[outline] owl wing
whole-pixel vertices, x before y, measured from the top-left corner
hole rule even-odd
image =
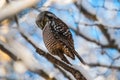
[[[50,26],[55,36],[55,38],[56,38],[65,43],[66,43],[66,45],[73,47],[74,47],[74,44],[71,33],[69,29],[65,23],[59,19],[52,21]]]
[[[74,48],[74,44],[71,33],[69,29],[65,23],[59,19],[55,20],[54,19],[51,23],[50,28],[53,30],[51,30],[53,33],[55,38],[61,42],[63,43],[66,48],[69,48],[69,50],[73,50]],[[68,56],[74,59],[74,53],[69,52],[69,54],[66,53]]]

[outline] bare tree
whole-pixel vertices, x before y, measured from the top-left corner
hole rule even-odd
[[[12,60],[10,61],[5,65],[3,61],[1,59],[0,61],[4,69],[0,74],[0,80],[1,79],[29,79],[34,80],[32,79],[47,80],[101,80],[107,79],[112,80],[119,80],[118,76],[120,68],[119,64],[120,58],[119,52],[120,54],[119,39],[120,36],[119,31],[119,22],[120,20],[116,17],[119,17],[119,5],[120,5],[119,1],[114,2],[107,0],[94,1],[92,0],[66,0],[68,1],[61,0],[55,1],[57,0],[31,0],[33,1],[27,0],[22,1],[20,0],[1,0],[0,3],[1,4],[0,9],[0,55],[3,53],[8,55]],[[41,11],[45,11],[45,10],[53,12],[55,14],[67,24],[71,30],[75,42],[75,46],[77,51],[82,57],[85,61],[86,63],[84,64],[80,63],[76,57],[76,60],[74,61],[68,58],[66,58],[74,64],[71,65],[65,63],[65,62],[61,60],[57,57],[50,54],[45,47],[43,42],[42,39],[42,31],[39,29],[35,23],[35,20],[37,16]],[[18,77],[14,77],[7,75],[12,73],[3,73],[6,72],[4,70],[8,70],[8,72],[10,68],[13,72],[17,73]],[[26,77],[26,74],[30,75],[31,73],[34,77]],[[7,68],[7,65],[9,65],[12,67]],[[1,75],[2,73],[6,74],[2,76]],[[21,77],[21,72],[23,76],[25,77]],[[0,64],[0,69],[2,69],[1,65]],[[110,8],[109,4],[111,4]]]

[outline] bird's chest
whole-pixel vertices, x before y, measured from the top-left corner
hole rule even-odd
[[[49,26],[46,26],[43,30],[43,38],[46,48],[47,46],[48,51],[52,52],[54,50],[52,49],[57,49],[59,46],[59,42],[55,37],[55,35],[52,31]]]

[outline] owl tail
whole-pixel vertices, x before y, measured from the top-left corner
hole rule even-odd
[[[59,54],[57,54],[61,59],[62,60],[68,64],[72,65],[71,64],[69,61],[68,61],[63,52],[59,51],[57,53]]]
[[[86,62],[81,58],[83,57],[79,57],[81,56],[74,50],[74,53],[81,62],[82,63],[85,65],[86,65]]]

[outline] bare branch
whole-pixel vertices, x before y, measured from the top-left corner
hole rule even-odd
[[[43,77],[47,80],[57,80],[53,77],[54,78],[49,77],[49,75],[45,72],[42,70],[36,70],[38,71],[29,70],[31,71],[38,74]],[[16,56],[14,55],[12,55],[14,54],[5,48],[4,47],[4,46],[0,44],[0,49],[13,59],[15,61],[17,61],[18,60]]]
[[[64,70],[59,67],[61,66],[54,65],[55,67],[61,71],[68,80],[72,80],[72,79]]]
[[[114,69],[120,70],[120,66],[116,66],[108,65],[97,63],[87,63],[88,66],[93,67],[102,67]]]
[[[93,40],[89,38],[84,35],[78,30],[75,29],[71,27],[69,28],[74,31],[76,34],[77,35],[81,36],[83,38],[88,41],[95,43],[98,45],[103,45],[101,44],[95,40]]]
[[[37,73],[38,74],[47,80],[58,80],[56,79],[53,77],[54,78],[49,77],[49,74],[48,74],[42,70],[39,70],[35,71],[31,71]]]
[[[11,52],[4,47],[4,46],[0,44],[0,50],[2,50],[4,52],[14,60],[15,60],[16,62],[17,58],[16,56],[11,53],[13,52]]]
[[[33,6],[38,2],[40,1],[38,0],[30,0],[32,1],[28,0],[15,0],[17,1],[13,1],[6,6],[2,9],[1,8],[0,13],[1,17],[0,15],[0,21],[1,21],[14,15],[25,9]]]
[[[103,48],[113,48],[119,51],[120,53],[120,49],[116,43],[115,45],[115,40],[111,39],[109,32],[108,34],[108,29],[106,28],[107,27],[101,24],[95,24],[97,27],[98,25],[98,27],[106,38],[109,44],[105,45],[101,44],[102,43],[95,41],[97,40],[92,40],[85,36],[81,33],[74,29],[71,30],[75,31],[76,34],[80,34],[78,35],[82,37],[86,40],[92,42],[102,47]],[[78,6],[75,2],[75,5],[79,8],[77,9],[81,10],[81,14],[82,13],[89,19],[95,22],[96,21],[98,21],[95,15],[90,14],[87,10],[85,10],[83,6],[79,5]]]
[[[57,65],[61,66],[62,67],[66,70],[70,72],[77,80],[88,80],[77,70],[76,70],[63,62],[58,60],[59,59],[54,58],[53,56],[48,53],[46,53],[43,51],[37,48],[37,50],[36,51],[41,55],[45,57],[54,64]]]
[[[47,53],[40,49],[34,44],[22,33],[20,34],[30,43],[35,47],[36,51],[37,52],[39,52],[37,53],[43,56],[55,65],[58,66],[56,65],[60,66],[69,72],[78,80],[88,80],[84,77],[85,76],[80,73],[80,72],[69,65],[64,63],[64,62],[61,61],[52,56],[51,54]]]

